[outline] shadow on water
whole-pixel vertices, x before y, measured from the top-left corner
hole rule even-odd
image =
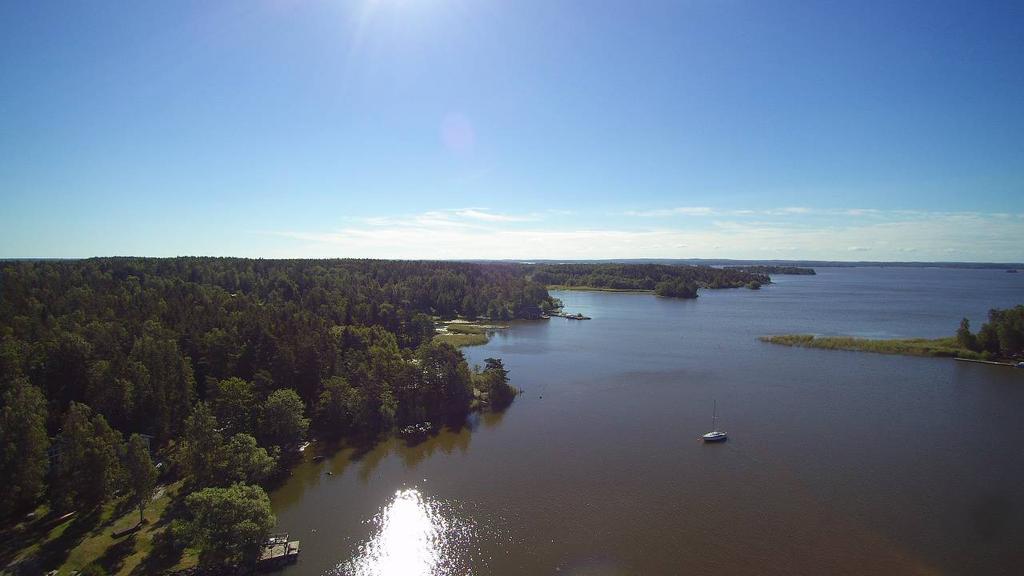
[[[473,413],[468,416],[464,424],[472,431],[477,431],[481,425],[486,429],[492,429],[499,425],[503,419],[505,414],[505,409],[497,411],[490,411]]]
[[[353,454],[348,460],[359,463],[359,477],[362,482],[368,482],[379,465],[387,456],[394,454],[400,458],[406,468],[412,469],[439,450],[448,455],[457,450],[465,454],[470,444],[470,436],[475,427],[470,423],[476,420],[467,418],[445,424],[439,430],[435,430],[427,434],[406,438],[392,436],[378,442],[367,450]]]
[[[395,451],[407,469],[415,469],[417,465],[431,456],[439,450],[446,454],[450,454],[457,450],[464,454],[469,448],[471,435],[474,428],[469,419],[457,426],[449,425],[438,431],[424,438],[404,442],[400,445],[395,447]]]
[[[397,456],[405,468],[411,470],[437,453],[449,454],[469,452],[472,433],[482,428],[491,429],[501,424],[506,408],[499,411],[472,412],[467,415],[452,419],[427,433],[406,437],[390,434],[317,441],[303,453],[299,453],[269,485],[269,491],[275,494],[274,505],[280,509],[286,509],[302,500],[305,491],[333,478],[343,477],[350,468],[356,469],[356,476],[361,484],[369,484],[381,464],[391,455]]]
[[[469,448],[471,434],[482,425],[488,429],[497,426],[503,418],[504,410],[498,411],[473,412],[465,416],[451,419],[427,433],[403,437],[396,435],[387,435],[353,441],[342,442],[318,447],[318,452],[330,462],[332,475],[341,475],[350,463],[359,464],[359,477],[364,482],[368,481],[381,462],[389,455],[394,454],[400,457],[406,468],[412,468],[438,451],[448,454],[458,451],[464,454]]]

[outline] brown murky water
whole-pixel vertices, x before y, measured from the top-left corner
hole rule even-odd
[[[397,574],[1024,574],[1024,370],[925,359],[774,347],[757,341],[758,334],[798,332],[876,336],[937,336],[951,333],[965,314],[979,327],[988,308],[1024,303],[1024,276],[991,271],[904,269],[822,269],[816,277],[779,277],[779,284],[757,291],[704,291],[697,301],[666,300],[643,294],[559,293],[569,311],[581,311],[594,320],[524,322],[496,335],[488,345],[465,350],[473,363],[492,355],[503,358],[522,394],[505,414],[477,415],[461,430],[447,430],[417,445],[391,439],[364,453],[342,448],[323,462],[302,464],[272,498],[279,528],[302,540],[301,558],[286,575]],[[710,429],[712,401],[717,399],[721,425],[731,436],[723,445],[703,445],[697,437]]]

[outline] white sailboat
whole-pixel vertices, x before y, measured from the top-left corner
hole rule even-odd
[[[719,431],[717,428],[717,399],[714,404],[713,417],[713,430],[707,433],[702,436],[704,442],[720,442],[727,439],[727,433],[724,431]]]

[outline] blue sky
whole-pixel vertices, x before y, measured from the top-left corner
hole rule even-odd
[[[233,2],[5,2],[0,8],[0,257],[72,257],[102,255],[227,255],[277,257],[530,258],[718,257],[862,260],[1024,260],[1024,5],[1019,2],[777,2],[767,1],[583,2],[452,0],[270,1]]]

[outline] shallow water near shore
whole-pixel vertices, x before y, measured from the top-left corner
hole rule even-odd
[[[762,290],[703,290],[698,300],[676,300],[635,293],[557,292],[569,312],[580,312],[594,319],[521,322],[494,334],[487,345],[463,349],[472,364],[500,356],[522,393],[504,414],[474,415],[461,430],[448,429],[415,445],[394,438],[361,453],[347,447],[316,463],[307,460],[272,497],[279,529],[302,541],[301,558],[285,574],[794,574],[1020,574],[1024,566],[1024,370],[935,359],[779,347],[757,341],[761,334],[798,333],[871,337],[937,337],[952,334],[965,315],[977,330],[989,309],[1024,303],[1024,276],[1000,271],[911,268],[820,268],[818,276],[778,276]],[[709,429],[715,399],[728,443],[705,446],[698,437]]]

